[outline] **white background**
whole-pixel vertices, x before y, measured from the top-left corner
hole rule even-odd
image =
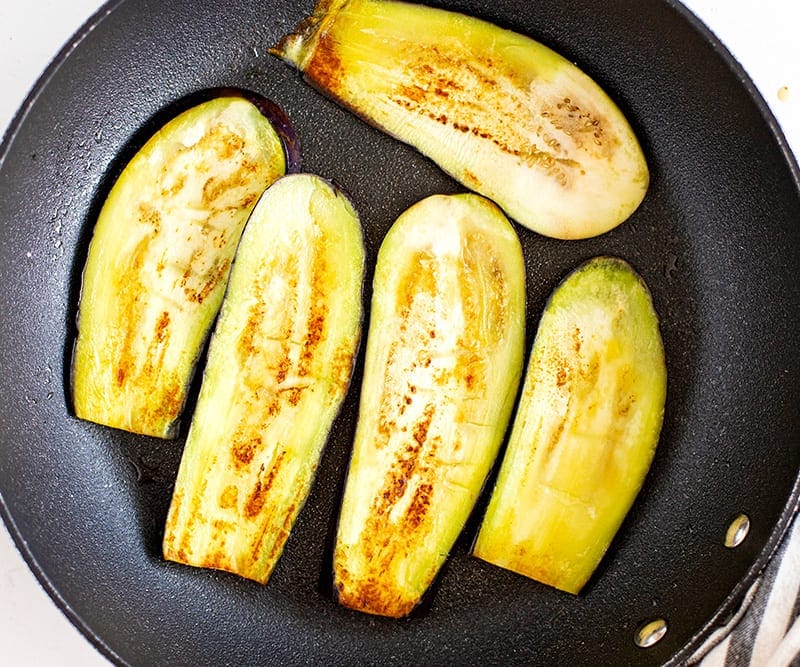
[[[800,155],[800,36],[797,0],[685,0],[685,4],[704,20],[744,66],[778,119],[796,155]],[[7,665],[78,665],[89,667],[108,664],[68,621],[49,599],[28,569],[3,526],[0,530],[0,663]],[[101,4],[98,0],[0,0],[0,130],[5,129],[38,76],[67,40]]]

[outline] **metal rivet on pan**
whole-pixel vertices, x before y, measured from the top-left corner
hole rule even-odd
[[[750,518],[745,514],[739,514],[730,524],[727,530],[724,542],[725,546],[729,548],[734,548],[739,546],[745,539],[749,533],[750,525]]]
[[[642,648],[648,648],[656,644],[666,635],[667,629],[667,622],[663,619],[656,619],[647,622],[638,628],[635,634],[634,639],[636,645]]]

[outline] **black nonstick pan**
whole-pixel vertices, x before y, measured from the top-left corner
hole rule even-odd
[[[26,112],[17,116],[0,155],[0,508],[13,536],[43,586],[91,641],[115,663],[148,665],[387,664],[680,664],[734,611],[784,533],[797,507],[800,460],[800,174],[774,121],[742,70],[704,27],[679,4],[665,0],[459,1],[446,6],[485,18],[545,42],[589,72],[621,106],[642,142],[653,178],[646,200],[630,220],[600,238],[567,242],[547,239],[517,226],[528,266],[528,346],[548,294],[565,274],[592,255],[617,255],[631,262],[649,285],[660,317],[669,373],[668,399],[661,441],[644,487],[600,568],[580,596],[569,596],[472,558],[468,550],[478,523],[473,517],[422,608],[404,622],[370,617],[337,607],[330,592],[331,542],[355,421],[363,348],[346,404],[332,431],[312,492],[268,586],[162,561],[160,548],[163,526],[183,443],[139,437],[79,421],[70,414],[69,363],[82,268],[96,214],[116,175],[149,135],[198,91],[229,85],[258,91],[284,107],[301,139],[304,169],[333,179],[348,191],[362,217],[370,267],[384,234],[398,214],[425,195],[463,190],[426,159],[341,109],[304,84],[297,73],[267,53],[267,48],[311,10],[310,1],[192,0],[123,0],[111,3],[82,29],[76,48],[64,51],[35,88]],[[647,649],[635,645],[636,630],[652,619],[667,620],[664,639]],[[750,533],[736,549],[725,545],[726,531],[740,513],[750,517]]]

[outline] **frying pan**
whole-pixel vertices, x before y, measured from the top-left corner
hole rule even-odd
[[[183,443],[138,437],[76,420],[69,411],[68,366],[82,269],[94,219],[117,174],[148,136],[200,89],[235,85],[259,91],[285,107],[302,142],[305,169],[334,179],[348,191],[361,214],[370,266],[385,233],[398,214],[427,194],[462,190],[425,158],[353,117],[303,84],[298,75],[265,51],[312,8],[309,2],[230,0],[123,0],[111,3],[88,23],[76,48],[61,55],[34,91],[28,113],[17,117],[0,154],[0,396],[0,511],[34,573],[69,617],[104,654],[118,664],[280,664],[291,662],[342,664],[596,664],[680,664],[733,612],[777,545],[797,507],[800,427],[800,279],[800,199],[798,170],[772,117],[736,62],[686,10],[673,1],[609,0],[602,8],[587,0],[532,3],[515,0],[464,0],[445,4],[537,38],[579,64],[617,100],[641,139],[653,180],[644,203],[628,222],[600,238],[568,242],[550,240],[517,226],[527,261],[528,347],[548,293],[566,273],[590,256],[612,253],[631,261],[649,285],[660,316],[670,378],[662,438],[644,488],[597,573],[579,597],[564,594],[469,557],[469,547],[486,500],[485,493],[421,610],[403,622],[369,617],[337,607],[330,593],[331,541],[354,427],[363,348],[343,411],[334,426],[313,490],[269,584],[263,587],[222,572],[198,570],[164,562],[159,554],[163,525]],[[666,618],[669,632],[650,649],[638,648],[632,638],[642,622]],[[750,533],[738,549],[723,546],[727,525],[741,512],[751,517]]]

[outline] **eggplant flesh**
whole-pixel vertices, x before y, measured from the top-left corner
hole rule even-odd
[[[264,111],[276,110],[273,105],[258,105],[241,94],[229,91],[179,114],[153,135],[124,168],[104,203],[95,226],[83,275],[78,318],[78,333],[73,352],[71,385],[74,411],[78,418],[141,434],[165,438],[174,437],[197,359],[220,305],[233,257],[245,222],[264,189],[286,172],[284,144]]]
[[[254,211],[242,237],[219,319],[212,338],[199,397],[185,447],[166,524],[163,546],[164,558],[193,566],[225,570],[266,584],[309,492],[323,446],[348,388],[361,328],[364,255],[359,218],[348,200],[326,181],[310,174],[286,175],[268,189]]]
[[[375,271],[369,330],[357,428],[340,514],[334,553],[334,590],[340,604],[367,613],[392,617],[404,617],[412,611],[434,579],[466,521],[492,465],[505,432],[521,374],[524,343],[525,273],[520,243],[510,223],[495,205],[476,194],[434,195],[414,205],[398,218],[381,245]]]
[[[666,397],[667,373],[657,317],[646,284],[625,261],[601,256],[582,265],[555,290],[544,311],[534,343],[506,454],[473,550],[476,557],[577,595],[598,565],[641,488],[655,452],[660,433]]]
[[[585,238],[604,233],[627,219],[642,201],[649,183],[649,171],[637,138],[619,108],[593,80],[566,59],[532,39],[472,17],[450,11],[389,0],[321,0],[310,17],[270,51],[299,69],[313,86],[389,134],[417,148],[465,186],[492,199],[519,223],[544,235],[565,239]]]

